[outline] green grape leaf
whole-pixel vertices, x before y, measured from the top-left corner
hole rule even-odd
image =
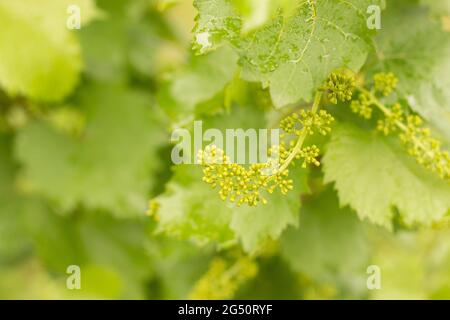
[[[96,16],[97,12],[91,0],[45,0],[37,2],[32,0],[20,0],[14,1],[0,0],[0,21],[2,21],[2,31],[0,35],[0,86],[11,95],[24,95],[33,99],[49,101],[61,100],[71,92],[77,83],[82,66],[80,48],[79,44],[73,32],[67,28],[66,23],[70,15],[67,13],[70,5],[78,5],[81,12],[81,20],[84,24]]]
[[[377,133],[368,132],[351,125],[342,124],[336,127],[323,159],[326,182],[334,182],[342,205],[350,205],[358,214],[361,219],[367,219],[371,222],[392,229],[392,221],[394,217],[395,209],[399,212],[400,219],[406,226],[423,225],[428,225],[442,218],[450,208],[450,185],[445,181],[430,173],[421,167],[398,145]]]
[[[294,189],[286,195],[281,194],[278,190],[267,198],[268,203],[259,207],[253,207],[245,206],[235,209],[231,223],[231,227],[239,237],[245,250],[251,252],[267,239],[278,239],[288,226],[298,226],[298,220],[301,205],[300,198],[300,193],[306,193],[308,189],[307,182],[307,170],[298,166],[290,169],[290,174],[294,181]]]
[[[295,11],[298,5],[298,0],[232,0],[231,1],[242,20],[242,33],[246,34],[262,26],[278,14],[279,10],[282,10],[284,14],[288,15]]]
[[[281,245],[282,256],[291,266],[294,271],[302,273],[308,277],[317,281],[332,282],[342,281],[354,287],[357,282],[360,289],[365,290],[365,280],[364,273],[369,261],[369,246],[364,224],[359,221],[348,208],[340,208],[336,194],[329,188],[320,194],[307,201],[304,205],[300,219],[300,228],[296,229],[292,228],[286,231],[282,238]],[[359,273],[362,277],[353,277]]]
[[[148,175],[158,167],[157,151],[165,139],[165,135],[150,104],[150,98],[141,92],[115,86],[94,86],[85,88],[80,94],[79,101],[75,103],[87,116],[86,130],[80,138],[70,137],[59,133],[49,126],[40,122],[34,122],[20,131],[16,143],[16,154],[23,166],[23,175],[35,191],[55,201],[68,211],[79,204],[95,209],[106,209],[120,215],[144,213],[149,192],[153,181]]]
[[[247,48],[242,60],[244,74],[248,72],[251,80],[258,80],[268,83],[274,103],[278,108],[302,100],[310,101],[314,90],[318,88],[333,70],[343,67],[347,67],[356,71],[360,69],[364,63],[369,49],[367,37],[369,33],[366,23],[365,13],[369,4],[369,1],[303,1],[293,16],[288,18],[281,16],[277,18],[268,26],[245,39],[243,46]]]
[[[201,54],[215,49],[225,40],[233,42],[239,37],[242,22],[240,17],[236,15],[236,12],[233,6],[229,0],[194,0],[194,6],[198,9],[198,14],[196,18],[196,25],[194,29],[195,36],[194,43],[194,50]]]
[[[448,58],[450,54],[450,34],[443,31],[439,23],[429,18],[427,11],[423,8],[411,5],[410,1],[402,1],[391,2],[383,17],[383,30],[377,39],[377,53],[371,70],[393,72],[399,78],[398,95],[408,101],[412,109],[420,114],[434,125],[450,141],[450,94],[448,90],[450,83],[450,62]],[[419,47],[424,49],[418,51]]]
[[[194,5],[198,13],[194,30],[195,37],[193,47],[195,51],[199,54],[214,50],[226,42],[232,43],[238,45],[240,34],[246,34],[262,26],[275,16],[280,9],[286,14],[291,14],[298,5],[299,0],[265,0],[262,2],[259,0],[195,0]]]
[[[224,89],[228,83],[232,82],[237,70],[237,56],[233,50],[227,46],[225,46],[217,50],[206,55],[198,56],[192,56],[186,66],[172,75],[171,80],[165,83],[158,95],[158,101],[164,111],[175,121],[185,122],[188,117],[200,113],[202,109],[210,109],[211,102],[217,104],[213,109],[219,109],[224,106],[216,101],[222,99]]]
[[[198,104],[212,98],[217,94],[224,89],[225,85],[233,79],[237,69],[237,56],[231,48],[225,46],[204,56],[196,56],[192,57],[185,70],[176,75],[170,87],[170,92],[178,104],[182,105],[183,111],[190,111]]]
[[[172,93],[179,101],[183,101],[188,106],[194,106],[198,103],[207,100],[223,89],[226,84],[231,81],[237,69],[237,57],[230,47],[224,47],[205,56],[197,57],[193,57],[188,66],[187,70],[177,76],[172,85]]]
[[[224,203],[220,200],[215,192],[206,184],[202,182],[202,175],[199,167],[192,167],[187,165],[175,167],[175,171],[174,176],[167,186],[164,194],[160,196],[155,200],[160,208],[157,213],[158,231],[183,239],[191,239],[201,245],[213,241],[224,244],[234,239],[234,235],[229,226],[231,215],[229,210]]]
[[[298,225],[298,216],[300,212],[300,200],[301,184],[306,189],[306,173],[293,177],[297,182],[295,190],[284,196],[277,192],[267,197],[268,204],[257,207],[242,206],[236,207],[221,200],[217,192],[208,185],[202,181],[201,167],[183,166],[176,167],[174,177],[168,185],[165,193],[155,199],[159,207],[156,217],[158,224],[158,232],[163,232],[181,239],[190,239],[202,245],[212,242],[218,243],[221,247],[233,243],[237,239],[241,241],[245,251],[253,252],[269,239],[277,239],[288,225]]]
[[[259,81],[270,88],[273,101],[276,107],[280,107],[303,100],[310,101],[314,92],[323,82],[333,70],[344,67],[357,71],[361,68],[365,61],[370,48],[369,41],[371,33],[366,24],[366,12],[369,5],[382,5],[377,1],[361,0],[341,1],[299,1],[299,5],[292,15],[286,17],[281,13],[267,25],[256,31],[239,39],[231,38],[240,56],[240,62],[244,79],[252,81]],[[214,34],[226,40],[230,40],[228,36],[222,36],[230,30],[215,22],[221,21],[220,16],[215,16],[206,10],[204,16],[201,7],[199,15],[205,17],[208,23],[203,22],[202,25],[213,26]],[[209,32],[198,26],[196,39]],[[218,1],[223,5],[229,6],[229,1]],[[211,4],[216,1],[204,1]],[[233,27],[233,35],[237,32]],[[227,17],[233,14],[228,12]]]

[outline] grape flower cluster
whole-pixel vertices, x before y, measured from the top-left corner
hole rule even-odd
[[[247,166],[233,163],[223,150],[213,144],[198,152],[197,160],[203,167],[203,181],[210,185],[213,189],[217,189],[222,200],[227,200],[240,206],[244,204],[254,206],[267,203],[266,195],[279,190],[282,194],[286,194],[293,189],[294,182],[289,176],[289,167],[298,161],[302,162],[302,167],[306,168],[310,164],[317,166],[321,165],[318,159],[321,150],[315,145],[306,145],[305,141],[307,137],[316,134],[326,135],[330,133],[334,119],[327,111],[319,109],[323,94],[327,92],[329,100],[345,102],[351,99],[355,82],[350,76],[338,74],[332,74],[324,86],[317,93],[311,110],[302,110],[293,113],[280,121],[280,125],[282,142],[278,145],[271,147],[268,152],[269,160],[264,163],[251,164]]]
[[[340,101],[344,102],[349,101],[352,99],[355,86],[355,80],[353,76],[340,72],[338,73],[332,73],[327,81],[324,89],[328,92],[328,99],[332,104],[336,104]]]
[[[255,206],[260,203],[267,204],[266,194],[272,194],[277,189],[283,194],[287,194],[293,187],[293,180],[289,178],[289,166],[297,160],[303,160],[302,167],[306,168],[309,163],[319,167],[320,163],[317,159],[320,154],[319,148],[314,145],[306,146],[302,145],[306,137],[317,132],[325,135],[331,130],[330,126],[334,119],[330,114],[323,110],[318,113],[302,110],[302,111],[289,116],[281,122],[280,127],[284,132],[282,137],[287,139],[287,135],[294,135],[299,140],[282,141],[279,145],[271,147],[268,152],[269,160],[264,163],[258,163],[245,166],[231,162],[229,157],[220,149],[213,145],[199,151],[197,160],[203,167],[203,181],[207,183],[214,189],[218,188],[221,200],[227,200],[240,206],[244,204]]]
[[[280,123],[280,128],[287,134],[293,134],[299,136],[305,131],[308,135],[312,135],[317,132],[323,135],[327,135],[331,130],[330,126],[334,120],[332,116],[325,110],[321,110],[317,112],[302,110],[300,112],[292,114],[283,119]]]
[[[374,87],[376,91],[387,97],[388,96],[395,90],[398,84],[398,80],[396,76],[391,72],[387,73],[379,73],[375,75],[373,79],[374,81]]]
[[[361,93],[358,98],[359,99],[353,100],[352,99],[350,106],[352,111],[360,116],[365,119],[371,119],[372,117],[373,110],[369,102],[371,97],[364,93]]]
[[[260,202],[267,203],[266,198],[260,193],[261,189],[265,190],[269,193],[273,193],[278,186],[282,193],[286,193],[293,188],[292,180],[287,178],[288,174],[287,169],[272,176],[266,173],[273,166],[270,159],[267,163],[258,163],[252,164],[247,168],[241,165],[231,162],[229,157],[225,154],[223,150],[213,145],[205,147],[205,150],[200,150],[197,156],[197,160],[203,167],[203,181],[209,184],[213,188],[219,188],[219,194],[222,200],[228,199],[231,202],[236,202],[238,206],[245,203],[251,206],[255,206]],[[281,148],[279,153],[284,154]]]
[[[383,103],[382,99],[392,94],[398,85],[398,80],[393,73],[378,73],[373,78],[373,88],[369,90],[363,87],[358,87],[359,94],[357,99],[352,101],[350,105],[352,111],[365,119],[371,119],[375,108],[381,112],[381,117],[377,122],[377,130],[386,135],[397,134],[401,142],[405,147],[410,156],[415,158],[418,163],[427,169],[437,174],[443,179],[448,180],[450,177],[450,157],[448,151],[443,150],[441,142],[433,137],[430,129],[423,126],[423,119],[419,116],[410,112],[399,103],[395,103],[390,106]]]
[[[207,183],[213,188],[219,188],[219,195],[222,200],[227,200],[238,205],[247,204],[250,206],[256,206],[261,202],[266,205],[267,201],[261,191],[264,190],[271,195],[277,187],[284,194],[293,189],[293,181],[288,178],[289,172],[287,169],[270,174],[274,166],[274,162],[271,158],[267,163],[259,163],[251,164],[248,168],[240,164],[232,163],[229,157],[225,154],[223,150],[214,145],[205,147],[205,150],[200,150],[198,154],[198,161],[203,167],[203,181]],[[277,152],[281,160],[286,158],[287,152],[285,146],[281,145],[268,151],[272,155]]]

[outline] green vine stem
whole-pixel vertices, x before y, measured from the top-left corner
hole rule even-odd
[[[294,148],[288,157],[283,164],[277,171],[278,172],[282,172],[287,169],[292,162],[302,150],[305,140],[308,135],[308,134],[307,130],[302,130],[302,132],[300,135]],[[314,101],[311,110],[312,115],[316,115],[319,109],[323,94],[322,90],[318,90],[315,95]]]

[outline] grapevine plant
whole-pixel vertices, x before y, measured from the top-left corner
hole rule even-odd
[[[297,225],[297,221],[291,221],[285,214],[302,194],[328,192],[315,190],[316,184],[333,183],[341,205],[347,205],[356,211],[361,219],[392,229],[394,224],[406,227],[436,223],[448,213],[450,156],[445,146],[445,128],[433,118],[423,119],[428,114],[416,106],[426,101],[416,102],[407,72],[398,65],[413,62],[415,55],[409,59],[406,52],[392,58],[385,56],[390,48],[378,48],[376,41],[383,43],[383,31],[371,31],[367,22],[369,5],[385,9],[384,1],[294,1],[293,6],[282,5],[270,13],[271,18],[261,25],[253,25],[246,7],[233,1],[199,0],[193,2],[198,12],[193,39],[193,48],[199,60],[223,52],[230,54],[236,61],[239,80],[234,79],[230,85],[225,85],[225,105],[241,104],[242,92],[235,92],[237,87],[243,91],[244,81],[260,82],[270,102],[255,99],[254,103],[278,110],[283,116],[273,122],[271,128],[278,127],[282,131],[280,144],[270,146],[267,162],[246,165],[234,163],[224,150],[212,143],[197,153],[197,161],[202,167],[202,176],[191,177],[190,185],[204,192],[206,198],[201,209],[195,205],[201,199],[183,198],[191,203],[180,212],[192,211],[180,221],[175,220],[172,210],[177,210],[167,202],[174,200],[180,177],[184,175],[182,168],[177,168],[173,182],[165,195],[151,202],[153,208],[157,202],[158,209],[149,211],[159,222],[161,231],[202,242],[213,239],[226,248],[242,242],[244,250],[253,255],[253,259],[260,259],[264,252],[264,243],[282,237],[284,227],[290,224]],[[217,274],[227,263],[214,261],[209,270],[197,284],[194,297],[213,297],[205,288],[218,292],[225,292],[242,281],[233,277],[239,262],[222,271],[223,278]],[[215,233],[201,227],[210,219],[230,221],[231,231],[236,233],[238,239],[228,240],[227,234],[218,234],[219,226],[215,224]],[[375,157],[353,152],[352,148],[366,139],[366,153],[376,152]],[[393,165],[383,165],[396,155],[402,159],[393,161],[404,166],[397,175]],[[386,194],[371,191],[367,185],[386,184]],[[436,196],[429,189],[421,196],[420,191],[438,185],[444,189]],[[228,284],[219,289],[212,287],[212,276]],[[420,208],[412,208],[413,204],[407,201],[419,195]],[[241,270],[242,279],[255,274],[245,268]],[[398,7],[392,3],[393,11],[412,4],[405,1]],[[230,292],[217,297],[230,298],[234,294]],[[363,179],[353,181],[353,177],[360,174]],[[290,246],[289,254],[295,254],[295,248]],[[229,125],[239,126],[239,122],[230,121]],[[209,196],[223,200],[222,205]],[[423,76],[418,68],[416,77]],[[318,183],[310,177],[317,176]],[[373,182],[367,181],[372,174]],[[430,205],[427,209],[422,200]],[[299,261],[298,268],[303,269]]]
[[[445,0],[43,0],[0,0],[0,298],[203,299],[450,299],[450,4]],[[264,149],[265,160],[239,164],[223,143],[210,137],[227,137],[229,129],[260,130],[268,135],[279,131],[279,138]],[[69,288],[68,274],[80,267],[82,288]],[[78,11],[82,15],[77,29],[75,21]]]
[[[407,150],[408,154],[415,158],[419,164],[447,181],[450,177],[450,153],[441,149],[442,143],[431,136],[430,129],[423,126],[423,118],[411,112],[405,111],[401,104],[396,103],[389,107],[379,100],[378,94],[384,97],[389,96],[397,86],[398,80],[393,73],[379,73],[374,76],[372,90],[364,87],[355,88],[355,81],[353,77],[333,73],[327,81],[326,85],[317,92],[311,110],[307,111],[303,109],[298,113],[294,113],[285,118],[280,122],[280,126],[285,134],[296,136],[297,140],[291,140],[288,148],[284,142],[270,150],[271,153],[275,152],[279,153],[280,159],[279,165],[270,176],[263,170],[273,168],[272,162],[252,165],[248,170],[241,165],[230,163],[230,159],[219,149],[215,146],[209,147],[204,151],[199,153],[199,161],[205,167],[203,180],[214,188],[220,187],[219,194],[223,201],[227,199],[240,205],[244,203],[254,206],[261,202],[266,204],[267,200],[261,194],[262,189],[271,195],[277,187],[284,194],[293,189],[293,183],[289,176],[289,166],[295,164],[295,160],[302,159],[304,169],[308,164],[321,165],[317,158],[320,154],[319,148],[315,145],[304,147],[307,137],[316,133],[327,135],[331,130],[330,126],[335,119],[327,112],[319,109],[322,98],[326,94],[330,103],[346,102],[350,100],[350,107],[353,112],[366,119],[372,119],[373,108],[377,108],[382,115],[377,122],[377,130],[386,135],[399,132],[398,137]],[[354,91],[358,91],[358,99],[352,100]]]

